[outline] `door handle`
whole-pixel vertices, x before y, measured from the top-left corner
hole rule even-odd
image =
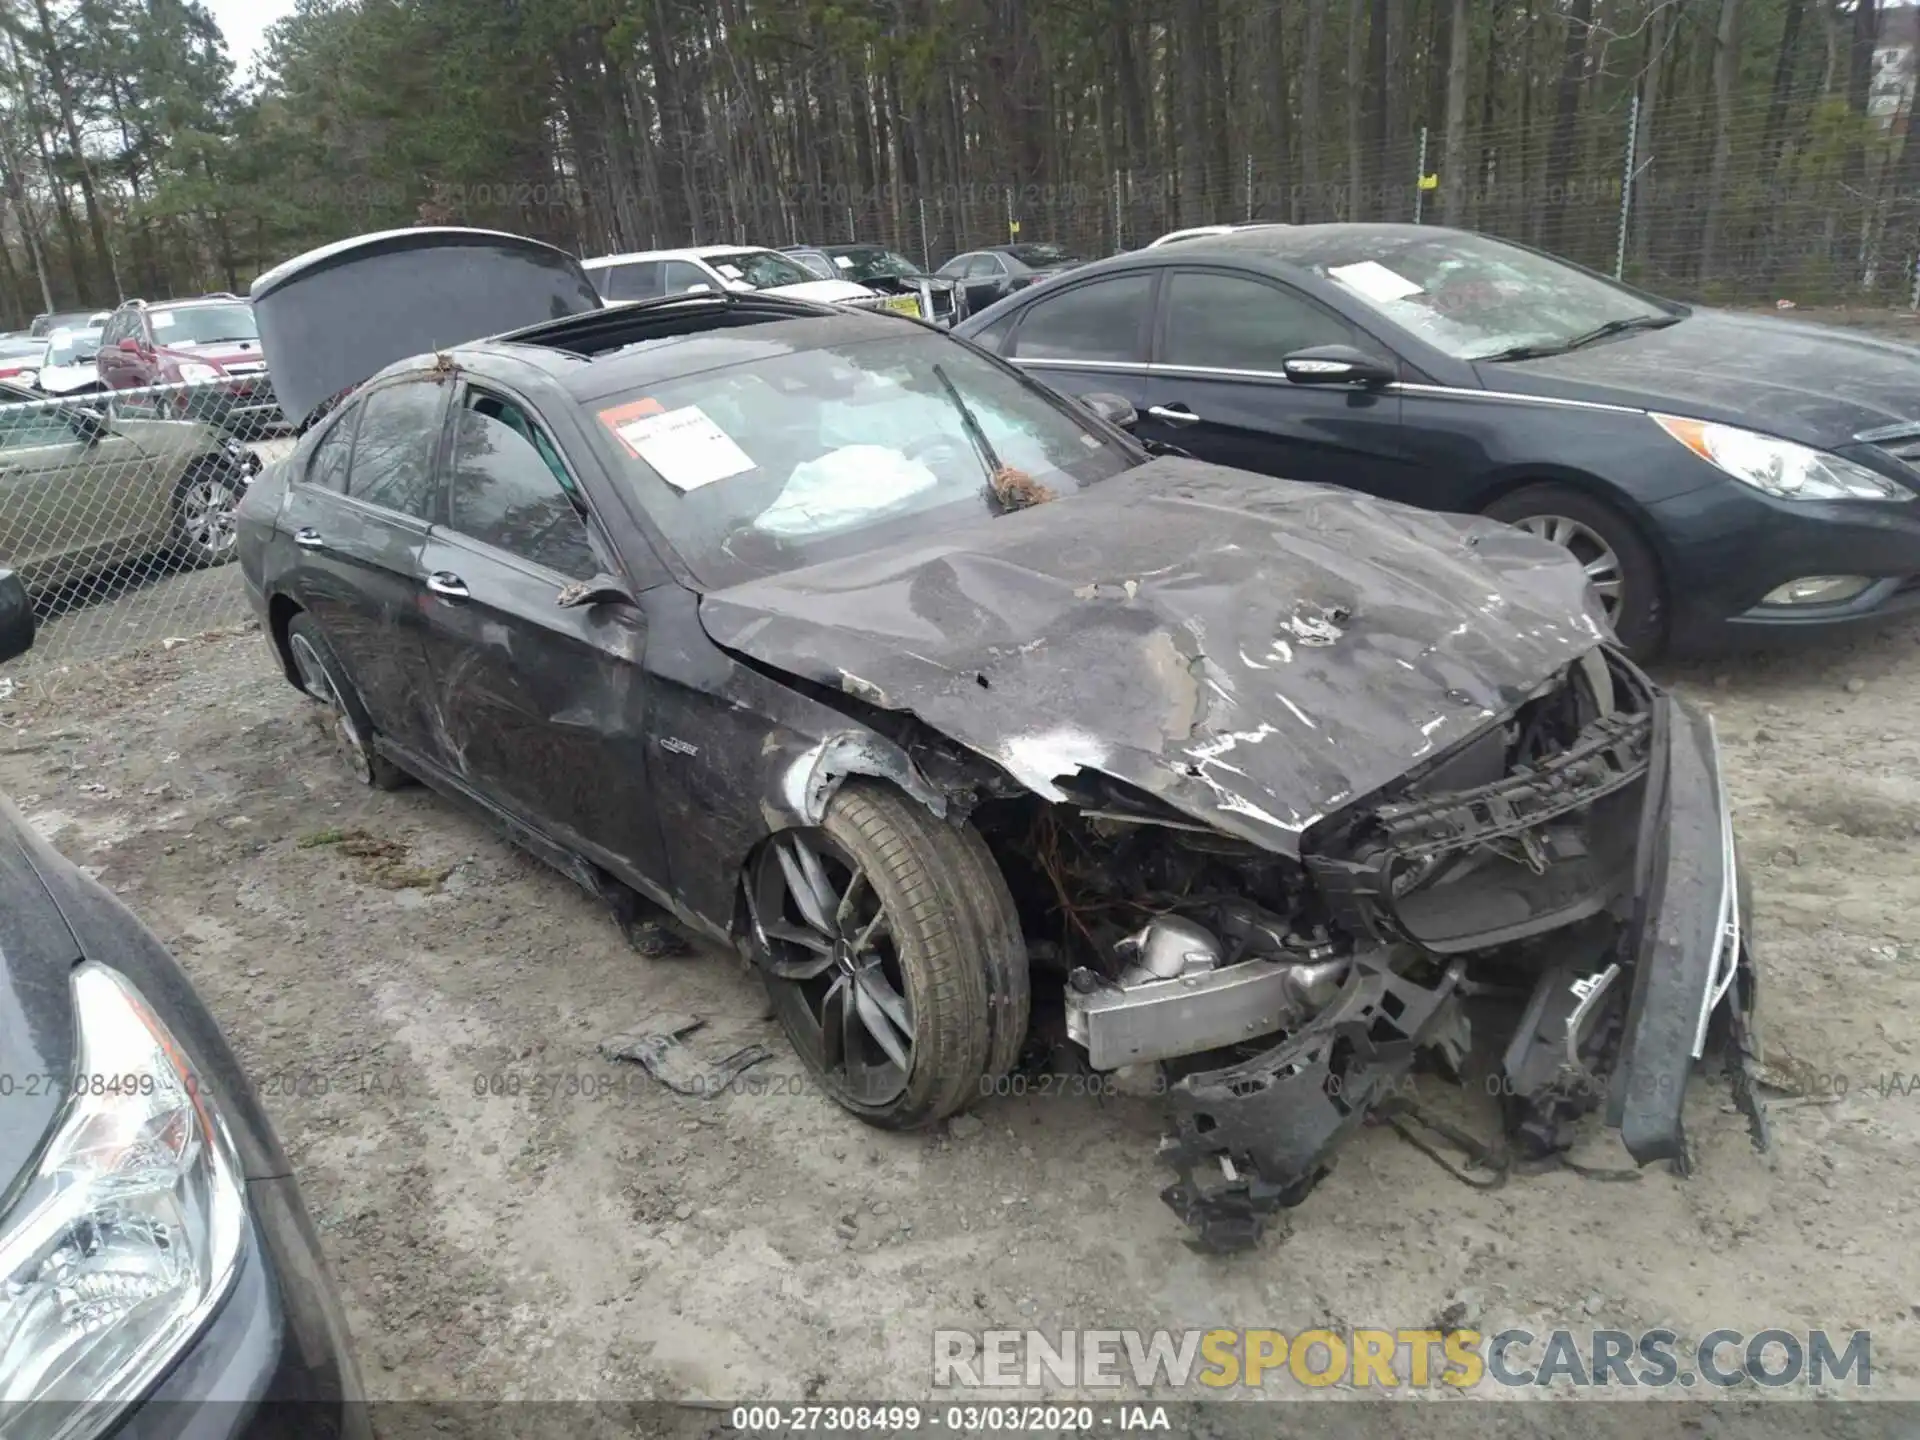
[[[1183,404],[1175,404],[1168,406],[1155,406],[1148,409],[1148,416],[1176,427],[1184,427],[1196,423],[1201,417]]]
[[[325,545],[323,538],[318,531],[311,527],[302,527],[293,534],[294,542],[301,547],[314,550],[323,549]]]
[[[453,573],[444,571],[435,571],[427,577],[426,584],[429,591],[447,598],[460,599],[469,598],[470,592],[462,579]]]

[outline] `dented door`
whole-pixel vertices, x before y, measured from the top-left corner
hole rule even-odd
[[[446,523],[432,528],[422,554],[431,711],[438,761],[461,782],[545,835],[623,875],[659,883],[665,879],[657,821],[649,797],[645,757],[644,616],[636,605],[612,600],[567,609],[557,602],[562,590],[603,570],[577,487],[539,418],[518,401],[470,386],[458,402],[449,449]]]

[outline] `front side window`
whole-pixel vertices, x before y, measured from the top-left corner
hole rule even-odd
[[[1355,331],[1337,317],[1295,293],[1256,280],[1214,272],[1176,271],[1170,277],[1164,311],[1166,319],[1160,360],[1167,364],[1280,372],[1285,355],[1319,344],[1355,344]]]
[[[1151,273],[1141,272],[1086,283],[1050,295],[1026,309],[1015,339],[1015,353],[1022,359],[1051,359],[1121,362],[1139,359],[1142,323],[1151,306],[1153,279]]]
[[[591,418],[652,518],[705,584],[726,584],[945,529],[999,513],[995,475],[1010,469],[1059,496],[1138,464],[1136,449],[1088,430],[1086,423],[1037,386],[942,336],[918,335],[856,342],[748,361],[591,402]]]
[[[685,293],[697,286],[711,291],[717,288],[713,274],[697,264],[683,260],[670,260],[662,263],[663,284],[661,294],[674,295]]]
[[[976,257],[971,254],[964,254],[950,259],[936,273],[942,277],[953,279],[969,278],[972,273],[971,267]]]
[[[426,379],[410,379],[387,384],[365,395],[353,450],[348,494],[367,503],[421,519],[433,520],[438,506],[432,461],[439,441],[445,393],[442,385]]]
[[[14,451],[65,445],[78,442],[78,435],[57,410],[37,409],[0,411],[0,451]]]
[[[520,406],[484,392],[472,392],[456,417],[449,499],[451,528],[469,537],[573,579],[590,579],[601,569],[590,542],[587,526],[568,493],[573,484],[547,434]]]

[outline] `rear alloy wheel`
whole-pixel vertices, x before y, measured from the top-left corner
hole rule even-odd
[[[1615,509],[1568,486],[1542,485],[1520,489],[1500,498],[1484,512],[1564,548],[1580,563],[1616,635],[1629,651],[1643,659],[1659,649],[1664,621],[1659,569],[1653,554],[1631,523]]]
[[[1026,1027],[1029,1004],[1026,966],[1010,895],[976,831],[942,822],[890,786],[851,782],[834,797],[820,826],[783,832],[764,846],[747,876],[751,939],[777,1015],[802,1060],[839,1104],[876,1127],[903,1129],[931,1124],[971,1104],[1011,1063]]]
[[[176,492],[174,503],[177,547],[184,562],[201,567],[221,564],[233,558],[237,536],[235,513],[245,493],[245,484],[232,475],[213,467],[203,467],[187,475]]]
[[[409,782],[406,773],[373,749],[371,724],[351,682],[345,678],[330,648],[306,615],[295,615],[288,625],[288,651],[302,689],[330,710],[333,734],[350,772],[360,784],[383,790],[399,789]]]

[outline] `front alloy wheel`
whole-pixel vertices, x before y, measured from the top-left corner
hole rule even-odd
[[[837,1102],[872,1125],[900,1129],[930,1124],[967,1106],[1010,1066],[1026,1030],[1029,999],[1025,957],[1014,909],[1003,879],[976,831],[942,821],[891,786],[851,781],[833,797],[820,826],[783,831],[764,844],[746,875],[750,941],[781,1024],[802,1060]]]
[[[1621,606],[1623,585],[1619,558],[1601,536],[1578,520],[1558,515],[1532,515],[1515,522],[1518,527],[1570,551],[1581,564],[1602,605],[1609,626],[1617,623]]]
[[[794,1040],[834,1087],[861,1106],[883,1107],[905,1091],[914,1063],[915,1025],[888,914],[865,871],[822,830],[788,832],[774,840],[760,863],[755,908],[766,943],[765,974],[788,995],[787,1009],[805,1020]]]
[[[235,513],[244,495],[244,486],[232,477],[212,470],[202,470],[182,482],[175,501],[178,538],[185,559],[191,564],[205,566],[220,564],[232,558],[237,536]]]

